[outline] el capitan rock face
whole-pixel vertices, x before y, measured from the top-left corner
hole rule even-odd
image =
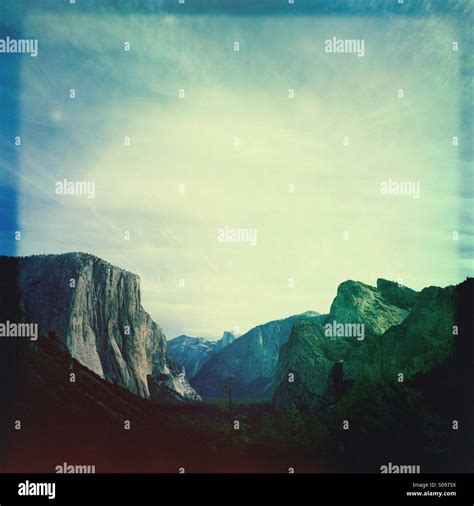
[[[153,381],[154,391],[157,395],[161,390],[177,399],[198,400],[198,396],[184,378],[179,367],[169,358],[164,333],[141,306],[139,280],[138,276],[110,264],[90,254],[78,253],[68,253],[59,255],[41,255],[19,258],[0,258],[0,269],[11,268],[14,261],[17,274],[16,281],[20,307],[25,318],[38,323],[42,333],[53,335],[65,345],[72,357],[103,378],[145,398],[150,398],[149,380]]]
[[[192,337],[184,335],[179,336],[168,341],[168,347],[170,354],[175,362],[180,366],[184,368],[187,379],[192,379],[199,371],[205,363],[209,361],[213,354],[227,346],[236,339],[235,335],[231,332],[225,331],[222,338],[217,341],[213,341],[200,337]]]
[[[227,380],[229,375],[234,375],[232,386],[232,396],[237,399],[271,399],[273,379],[280,348],[287,340],[291,332],[294,322],[300,319],[319,321],[322,317],[313,311],[274,321],[255,327],[215,354],[204,364],[191,383],[201,395],[209,397],[220,397],[226,394],[220,385]]]
[[[445,361],[454,353],[456,338],[452,328],[456,324],[455,301],[459,291],[468,284],[472,285],[472,280],[468,280],[455,287],[451,286],[445,288],[429,287],[418,293],[384,280],[378,280],[378,288],[351,281],[341,284],[327,321],[335,319],[339,322],[363,322],[368,330],[364,340],[359,341],[353,336],[327,336],[322,325],[311,322],[296,322],[287,344],[282,347],[275,377],[273,401],[276,407],[283,408],[294,406],[305,409],[322,409],[337,401],[342,392],[344,383],[350,384],[362,374],[376,383],[390,383],[399,381],[399,374],[403,374],[403,382],[418,374],[428,372]],[[294,374],[294,382],[288,381],[288,374]]]
[[[239,338],[227,331],[218,342],[181,335],[167,343],[163,331],[141,307],[139,277],[89,254],[71,253],[60,255],[41,255],[23,258],[1,257],[0,299],[4,310],[14,293],[22,320],[37,322],[43,335],[49,334],[62,343],[73,358],[104,379],[146,399],[151,398],[160,402],[201,399],[193,388],[206,397],[222,397],[226,394],[221,385],[233,374],[232,391],[234,399],[272,400],[277,407],[303,406],[318,410],[335,403],[346,389],[362,374],[377,383],[395,382],[401,372],[404,380],[428,372],[448,358],[455,347],[455,301],[461,286],[472,286],[471,279],[455,287],[428,287],[419,292],[379,278],[376,287],[350,280],[340,284],[328,315],[309,312],[257,326]],[[328,333],[326,325],[336,324],[364,325],[364,336]],[[16,275],[3,276],[5,270],[13,267]]]

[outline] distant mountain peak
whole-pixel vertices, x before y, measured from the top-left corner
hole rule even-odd
[[[291,332],[294,322],[300,319],[317,320],[325,318],[312,310],[302,314],[295,315],[261,324],[254,327],[218,352],[214,353],[191,380],[191,384],[203,395],[211,397],[218,397],[225,394],[220,386],[230,374],[234,374],[233,389],[233,395],[238,398],[270,399],[274,373],[281,345],[286,342]]]
[[[177,364],[184,368],[187,378],[191,379],[197,374],[204,364],[208,362],[213,355],[225,348],[237,338],[232,331],[224,331],[222,338],[216,341],[212,341],[202,337],[194,337],[185,335],[181,335],[168,341],[168,346],[171,356]]]
[[[316,311],[310,310],[309,310],[302,313],[303,315],[313,317],[320,316],[320,313]]]
[[[236,339],[236,335],[233,332],[229,331],[224,331],[222,338],[216,342],[214,350],[218,351],[222,349],[230,344]]]

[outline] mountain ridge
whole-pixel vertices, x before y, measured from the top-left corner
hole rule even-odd
[[[172,339],[168,340],[168,348],[171,355],[175,362],[181,367],[183,367],[187,378],[192,379],[199,371],[206,362],[211,358],[213,354],[224,348],[233,342],[237,338],[234,334],[228,331],[224,331],[222,338],[218,340],[214,341],[201,337],[188,336],[183,334]]]
[[[208,397],[222,397],[225,393],[220,386],[228,379],[229,375],[234,375],[232,388],[234,399],[270,399],[274,372],[280,347],[288,338],[293,324],[296,319],[319,319],[325,316],[310,310],[310,312],[294,315],[255,326],[223,349],[214,354],[203,366],[191,381],[191,385],[202,395]]]
[[[328,336],[321,324],[296,322],[288,342],[281,348],[273,392],[273,403],[278,408],[294,407],[319,410],[337,402],[345,390],[362,375],[379,384],[403,382],[421,374],[429,372],[450,358],[454,351],[456,343],[456,319],[455,306],[458,293],[466,286],[472,286],[473,278],[468,278],[460,284],[443,288],[430,286],[415,294],[400,287],[402,300],[394,298],[405,305],[408,299],[412,309],[397,323],[387,326],[396,313],[384,306],[386,321],[380,321],[380,314],[376,315],[375,322],[369,320],[373,315],[371,306],[364,306],[356,296],[343,299],[349,305],[343,315],[359,316],[364,313],[370,331],[365,341],[358,341],[352,336]],[[341,308],[336,306],[336,313],[340,314]],[[386,328],[382,333],[374,332]],[[354,294],[359,293],[358,286]]]

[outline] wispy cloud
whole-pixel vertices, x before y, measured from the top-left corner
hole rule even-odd
[[[43,15],[39,12],[26,18],[25,30],[35,31],[40,41],[40,56],[22,66],[21,113],[23,144],[21,151],[21,227],[25,231],[21,254],[85,249],[141,275],[144,305],[169,336],[197,332],[218,338],[223,330],[238,326],[242,331],[268,320],[307,310],[327,311],[338,283],[349,277],[372,283],[382,275],[415,287],[458,282],[458,247],[451,237],[458,224],[456,159],[450,140],[457,127],[457,55],[451,51],[451,29],[437,18],[388,19],[382,26],[375,18],[180,16],[135,16],[76,14],[71,24],[66,13]],[[382,197],[379,190],[380,181],[391,178],[420,180],[422,195],[418,201]],[[340,37],[365,37],[365,57],[324,54],[324,39],[338,33]],[[95,199],[57,196],[53,184],[63,178],[95,181]],[[217,242],[216,231],[223,226],[256,228],[258,245]],[[407,93],[402,100],[396,95],[400,87]],[[69,99],[69,89],[76,89],[76,99]],[[131,51],[124,51],[124,42],[130,42]],[[234,42],[239,41],[240,51],[234,51]]]

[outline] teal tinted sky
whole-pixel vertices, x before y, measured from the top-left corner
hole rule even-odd
[[[38,11],[26,17],[22,31],[40,39],[38,58],[23,57],[21,71],[20,225],[23,236],[18,254],[88,251],[142,276],[142,303],[170,338],[180,333],[216,337],[236,326],[242,333],[257,324],[311,309],[326,313],[341,281],[352,278],[373,284],[379,276],[396,280],[415,288],[456,283],[471,272],[472,261],[459,255],[459,243],[451,235],[460,227],[460,173],[465,168],[452,138],[461,135],[459,118],[461,106],[460,53],[451,48],[458,35],[445,17],[350,16],[183,16],[169,13],[155,16],[82,13],[45,14]],[[94,181],[96,198],[55,195],[55,183],[64,179]],[[217,230],[224,227],[257,229],[257,245],[217,242]],[[326,38],[364,39],[365,55],[324,53]],[[420,198],[381,195],[380,184],[386,180],[420,182]],[[76,99],[69,99],[69,89],[76,89]]]

